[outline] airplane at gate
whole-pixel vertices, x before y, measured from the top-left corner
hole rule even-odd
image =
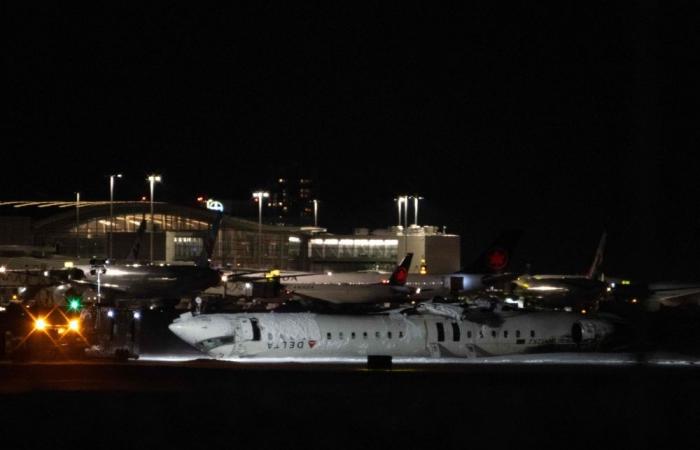
[[[567,308],[579,311],[587,311],[596,308],[599,301],[603,299],[607,291],[608,285],[603,279],[602,266],[607,234],[603,232],[590,267],[585,275],[535,275],[523,274],[513,280],[511,289],[515,295],[525,297],[529,305],[535,307],[563,309]]]
[[[315,300],[336,304],[367,304],[406,300],[411,291],[405,286],[413,254],[408,253],[386,281],[366,282],[352,282],[352,274],[343,274],[339,277],[332,278],[325,275],[315,275],[295,277],[281,282],[287,291],[304,299]],[[365,274],[356,274],[360,276]]]
[[[446,304],[432,304],[411,314],[399,312],[373,315],[332,315],[308,313],[257,313],[182,315],[169,326],[170,330],[180,338],[199,350],[217,358],[264,357],[363,357],[373,355],[386,355],[396,357],[456,357],[469,358],[535,352],[556,349],[562,351],[596,347],[613,333],[613,325],[605,319],[583,318],[573,314],[554,312],[504,312],[494,315],[469,318],[459,306]]]
[[[141,264],[135,262],[128,264],[115,264],[102,260],[93,260],[90,265],[78,265],[70,269],[52,271],[51,275],[60,282],[69,284],[76,289],[88,288],[96,290],[99,284],[102,296],[105,301],[130,299],[147,300],[157,299],[178,300],[185,297],[193,297],[210,287],[218,285],[221,281],[221,273],[211,267],[209,262],[222,218],[220,213],[212,223],[201,253],[195,265]],[[145,227],[145,221],[139,226],[139,235],[130,253],[130,259],[138,258],[139,241]]]

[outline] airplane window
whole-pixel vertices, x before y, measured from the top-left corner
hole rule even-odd
[[[493,338],[495,338],[497,334],[496,331],[497,330],[492,330],[491,334]]]
[[[261,339],[261,333],[260,328],[259,328],[257,319],[251,319],[251,323],[253,332],[253,341],[260,341]]]
[[[387,333],[387,338],[390,339],[392,338],[392,333],[393,332],[389,331]]]
[[[472,331],[470,330],[468,331],[467,332],[467,338],[470,339],[472,338]]]
[[[339,339],[342,340],[344,338],[343,333],[344,332],[339,332]]]
[[[366,339],[368,338],[368,334],[365,330],[365,332],[363,332],[363,338]]]
[[[403,338],[404,336],[403,332],[401,331],[399,331],[399,338]]]
[[[516,338],[520,338],[521,335],[520,330],[516,330]]]
[[[484,338],[483,331],[480,330],[479,333],[479,338],[482,339]]]
[[[327,340],[331,340],[332,339],[332,335],[331,332],[327,332]]]
[[[444,327],[442,323],[436,323],[438,338],[438,342],[443,342],[445,339]]]
[[[503,334],[504,338],[508,338],[508,331],[506,330],[504,330]]]
[[[380,332],[378,331],[375,332],[375,337],[378,338],[380,338]]]
[[[353,331],[351,334],[351,339],[355,339],[356,337],[356,333]]]
[[[268,340],[272,340],[273,338],[272,333],[268,333]]]
[[[534,338],[535,336],[535,331],[533,330],[531,330],[530,333],[531,338]]]
[[[453,335],[453,341],[455,342],[459,342],[461,338],[459,326],[456,322],[454,322],[450,325],[452,325]]]

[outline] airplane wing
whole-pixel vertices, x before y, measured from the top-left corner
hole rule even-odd
[[[659,283],[649,285],[650,296],[646,299],[650,308],[655,309],[660,305],[668,307],[672,307],[690,305],[700,305],[700,284],[680,283]]]

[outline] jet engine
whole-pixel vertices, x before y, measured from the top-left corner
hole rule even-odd
[[[575,343],[582,346],[590,347],[599,344],[611,335],[614,330],[614,326],[610,323],[603,320],[587,319],[583,319],[574,323],[572,327],[572,338]]]

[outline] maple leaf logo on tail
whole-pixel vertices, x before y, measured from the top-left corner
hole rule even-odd
[[[396,273],[395,278],[398,283],[401,284],[405,283],[405,282],[407,278],[407,270],[403,267],[399,267]]]
[[[406,282],[413,254],[408,252],[401,262],[395,269],[390,278],[389,284],[393,286],[403,286]]]
[[[507,265],[509,260],[507,251],[506,250],[498,248],[491,251],[487,256],[487,263],[489,268],[495,271],[499,271],[504,269]]]

